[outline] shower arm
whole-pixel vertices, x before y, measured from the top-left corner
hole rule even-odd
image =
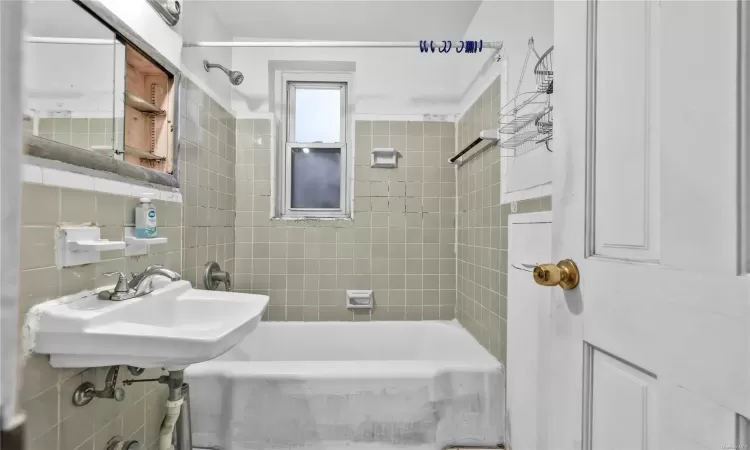
[[[211,63],[207,60],[203,60],[204,68],[208,73],[212,68],[217,68],[223,71],[228,77],[232,85],[237,86],[241,84],[244,80],[244,76],[241,72],[237,71],[233,71],[227,68],[220,64],[216,63],[217,64]]]
[[[206,61],[204,61],[204,67],[206,71],[209,71],[210,69],[217,68],[221,70],[226,74],[231,77],[231,71],[222,65],[217,63],[210,63]]]

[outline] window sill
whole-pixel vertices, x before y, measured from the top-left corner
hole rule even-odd
[[[353,216],[348,217],[273,217],[272,216],[271,221],[276,222],[283,222],[295,224],[302,224],[311,226],[326,225],[326,224],[333,225],[338,225],[345,227],[353,225],[354,221]]]

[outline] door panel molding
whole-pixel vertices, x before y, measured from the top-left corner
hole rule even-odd
[[[657,2],[600,2],[593,0],[588,3],[587,68],[587,168],[587,242],[589,246],[587,256],[595,255],[622,260],[656,262],[659,257],[659,74],[660,70],[659,39],[660,8]],[[641,96],[626,96],[624,92],[643,92]],[[620,33],[611,31],[621,28]]]
[[[582,377],[583,381],[582,392],[583,403],[582,408],[582,418],[581,422],[582,426],[582,450],[592,450],[593,446],[593,429],[592,431],[593,422],[593,362],[595,347],[584,341],[583,344],[583,372]]]
[[[595,172],[596,158],[595,146],[596,136],[596,44],[597,22],[597,0],[588,0],[587,4],[586,33],[586,91],[585,99],[586,119],[585,144],[585,232],[585,244],[584,255],[588,257],[595,255],[595,196],[596,170]]]
[[[654,430],[657,418],[655,412],[657,377],[652,373],[598,348],[584,341],[583,369],[583,384],[582,450],[591,450],[598,448],[635,448],[648,449],[655,439]]]

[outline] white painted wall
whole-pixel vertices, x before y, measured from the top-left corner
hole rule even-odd
[[[233,90],[232,103],[241,118],[269,112],[269,62],[310,61],[343,62],[356,67],[355,88],[355,113],[361,114],[410,115],[422,118],[425,113],[452,115],[458,113],[457,105],[465,88],[458,76],[460,66],[468,59],[485,59],[486,52],[477,55],[461,54],[420,54],[419,49],[234,49],[232,53],[233,69],[243,71],[246,77],[245,84]],[[264,40],[408,41],[416,43],[421,39],[460,39],[479,5],[481,0],[355,1],[292,0],[280,2],[260,1],[217,1],[187,0],[187,8],[195,8],[195,4],[212,9],[236,40]],[[205,40],[219,40],[220,36],[204,30]],[[217,49],[208,49],[207,54],[214,55]]]
[[[309,48],[234,48],[232,52],[233,68],[244,73],[245,81],[239,88],[233,90],[232,104],[239,118],[269,112],[269,62],[300,61],[315,61],[344,62],[356,64],[354,101],[356,114],[391,115],[457,114],[462,89],[457,87],[457,68],[466,61],[474,58],[485,60],[487,53],[470,55],[460,54],[421,54],[418,49],[331,49]]]
[[[232,50],[228,48],[182,48],[182,65],[181,69],[190,79],[227,109],[231,109],[231,100],[233,87],[224,73],[217,69],[207,72],[203,69],[203,60],[205,59],[212,63],[218,63],[232,69]],[[179,31],[185,41],[215,40],[222,41],[231,41],[232,37],[227,28],[217,16],[210,2],[195,0],[187,0],[182,2],[182,18],[175,28]]]
[[[503,75],[506,80],[507,92],[502,101],[510,100],[515,93],[527,51],[529,37],[534,36],[536,50],[541,55],[553,42],[553,2],[549,0],[509,1],[484,0],[480,6],[465,35],[465,39],[475,39],[480,36],[484,39],[504,41],[503,63],[493,64],[477,77],[482,68],[479,61],[466,61],[461,66],[461,78],[473,83],[461,100],[460,111],[463,113],[498,75]],[[545,195],[546,190],[542,186],[552,182],[552,154],[542,147],[515,158],[502,158],[505,165],[505,172],[502,180],[504,188],[502,203],[517,200]],[[521,92],[533,91],[535,84],[533,69],[536,59],[532,53],[523,81]],[[554,140],[550,147],[554,149]]]
[[[512,1],[484,0],[480,6],[465,35],[464,39],[479,39],[504,41],[503,60],[507,62],[508,70],[507,78],[509,94],[514,93],[521,74],[521,70],[527,50],[528,37],[534,36],[536,49],[540,54],[553,43],[553,0],[520,0]],[[481,77],[473,80],[480,70],[483,61],[475,60],[467,60],[461,64],[460,78],[467,82],[475,81],[461,103],[461,112],[465,111],[498,74],[504,70],[501,64],[495,64]],[[530,61],[530,67],[525,77],[522,92],[534,89],[535,81],[531,70],[535,61]]]
[[[188,48],[183,50],[184,68],[205,87],[222,99],[227,88],[220,74],[205,76],[200,65],[204,57],[218,61],[244,73],[245,81],[240,87],[229,88],[232,107],[239,117],[253,117],[269,112],[269,62],[306,61],[345,62],[356,66],[354,101],[356,115],[395,115],[419,117],[428,114],[453,116],[463,111],[470,102],[469,86],[483,84],[476,75],[486,64],[490,69],[487,78],[502,65],[487,63],[494,52],[488,49],[479,54],[420,54],[419,49],[323,49],[301,48],[233,48],[229,57],[221,48]],[[219,3],[185,0],[182,24],[178,25],[186,41],[209,40],[292,40],[304,37],[311,39],[334,39],[330,34],[313,23],[296,21],[293,14],[281,14],[269,4],[264,15],[264,6],[238,5],[231,2]],[[504,40],[508,46],[507,56],[516,64],[522,64],[528,36],[536,35],[539,49],[549,46],[552,34],[552,1],[510,1],[484,0],[463,38],[474,40]],[[335,35],[336,40],[356,40],[364,35],[381,40],[417,40],[421,37],[438,39],[458,36],[440,36],[423,20],[430,8],[414,4],[416,11],[398,9],[409,5],[393,5],[392,14],[414,14],[413,31],[404,31],[402,20],[398,29],[373,27],[370,22],[355,29],[349,25],[367,15],[372,2],[343,2],[341,7],[321,18],[330,21],[330,14],[340,15],[344,25]],[[468,21],[459,14],[474,7],[467,4],[456,10],[455,23],[462,31]],[[442,15],[439,19],[449,34],[454,34],[458,28]],[[384,20],[372,12],[372,23]],[[288,8],[301,8],[305,6],[290,2]],[[240,19],[244,7],[249,17]],[[309,11],[311,19],[319,11]],[[517,75],[508,80],[514,85]],[[414,30],[429,30],[425,34]],[[260,23],[260,16],[268,16]]]

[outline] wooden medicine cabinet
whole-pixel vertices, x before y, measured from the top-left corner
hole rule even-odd
[[[173,109],[174,81],[171,75],[140,52],[130,44],[126,44],[125,116],[124,121],[124,161],[163,172],[173,173],[173,128],[174,113]]]
[[[109,9],[98,1],[72,0],[59,3],[59,15],[72,18],[51,31],[44,28],[50,13],[48,2],[31,2],[25,10],[30,21],[31,35],[27,36],[24,43],[26,100],[24,108],[24,152],[35,158],[57,161],[126,178],[172,187],[179,187],[177,161],[179,134],[179,93],[182,76],[178,67],[113,15]],[[36,161],[43,166],[47,161]]]

